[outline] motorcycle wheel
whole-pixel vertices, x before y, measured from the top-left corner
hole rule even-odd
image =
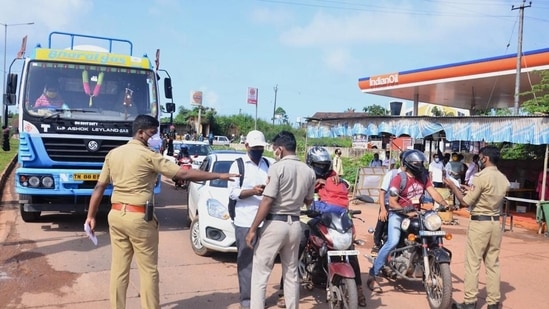
[[[330,293],[328,301],[330,309],[358,309],[358,293],[356,283],[354,279],[348,278],[341,278],[338,285],[330,283],[330,287],[328,293]]]
[[[430,309],[443,309],[450,308],[452,297],[452,281],[450,267],[449,263],[437,263],[432,260],[430,263],[430,278],[426,278],[425,286]]]

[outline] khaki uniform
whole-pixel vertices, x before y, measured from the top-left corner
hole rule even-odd
[[[468,228],[465,258],[464,303],[476,303],[478,293],[478,279],[481,263],[484,262],[486,271],[487,304],[497,304],[500,300],[500,279],[499,256],[502,234],[499,218],[501,208],[508,188],[510,184],[507,178],[494,166],[488,166],[474,176],[471,189],[463,199],[471,208],[471,220]]]
[[[315,174],[313,170],[295,156],[287,156],[270,166],[268,174],[269,180],[262,195],[274,198],[274,200],[269,214],[277,219],[267,218],[259,233],[257,242],[254,247],[253,267],[251,283],[251,309],[263,309],[265,305],[265,296],[268,279],[271,273],[276,255],[279,253],[283,271],[285,303],[287,309],[295,309],[299,307],[299,292],[300,284],[298,274],[298,254],[302,231],[299,219],[300,211],[305,199],[313,199],[315,180]]]
[[[108,216],[109,229],[112,248],[110,295],[111,308],[126,308],[126,295],[129,282],[130,268],[132,259],[135,253],[140,279],[141,308],[159,309],[159,276],[157,267],[158,257],[158,242],[159,238],[158,223],[156,218],[148,222],[144,221],[144,213],[126,211],[125,205],[122,210],[111,209]],[[159,153],[154,152],[137,140],[131,140],[127,144],[111,150],[106,157],[103,168],[99,177],[99,182],[110,183],[114,186],[111,198],[112,203],[136,206],[145,206],[147,202],[152,203],[153,190],[160,173],[170,178],[174,178],[180,167],[161,156]]]

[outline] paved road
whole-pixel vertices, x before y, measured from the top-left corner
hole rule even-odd
[[[2,245],[0,252],[0,303],[7,308],[108,308],[110,249],[106,220],[102,218],[98,228],[99,244],[96,248],[85,236],[82,227],[84,217],[64,214],[45,214],[39,223],[23,223],[18,214],[15,194],[12,187],[4,192],[0,215],[0,241]],[[157,213],[161,223],[160,242],[160,284],[162,308],[238,308],[238,292],[235,259],[235,254],[217,254],[211,257],[199,257],[192,252],[185,220],[185,192],[172,190],[165,181],[159,199]],[[546,288],[549,284],[549,248],[547,238],[516,227],[514,232],[505,232],[501,253],[503,308],[526,308],[543,307],[546,300]],[[428,308],[425,296],[420,283],[390,282],[385,280],[381,283],[384,293],[372,295],[366,288],[368,308]],[[446,242],[447,247],[454,253],[452,265],[454,294],[454,300],[463,301],[463,252],[467,219],[457,218],[460,224],[444,226],[446,230],[454,234],[454,240]],[[358,238],[365,240],[365,245],[358,248],[363,253],[368,253],[371,246],[371,237],[366,230],[374,225],[377,212],[377,205],[359,203],[351,206],[364,211],[360,216],[365,222],[357,221]],[[310,292],[302,290],[301,308],[326,308],[323,291],[317,289]],[[139,280],[136,270],[132,268],[131,283],[128,293],[128,308],[139,308]],[[280,274],[280,265],[275,265],[268,290],[268,308],[276,308],[276,291]],[[361,258],[362,276],[365,282],[370,265],[366,258]],[[483,285],[485,276],[481,274],[481,298],[480,303],[484,305],[485,290]]]

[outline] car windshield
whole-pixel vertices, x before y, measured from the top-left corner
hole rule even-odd
[[[228,173],[233,162],[234,161],[216,161],[213,166],[212,172],[217,173]],[[210,185],[210,186],[215,187],[226,188],[227,186],[227,180],[214,179],[216,180],[211,180]]]

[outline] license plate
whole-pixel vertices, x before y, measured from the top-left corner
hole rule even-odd
[[[337,250],[335,251],[329,251],[327,252],[328,256],[346,256],[355,255],[359,255],[359,251],[357,250]]]
[[[446,234],[446,232],[444,231],[421,231],[419,232],[420,236],[445,236]]]
[[[99,178],[99,174],[78,173],[77,173],[73,175],[73,180],[84,181],[97,181]]]

